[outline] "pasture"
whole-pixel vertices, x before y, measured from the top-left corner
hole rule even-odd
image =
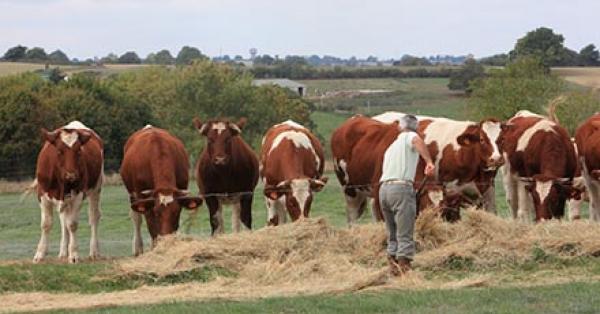
[[[418,265],[414,275],[390,284],[349,291],[321,293],[306,291],[287,294],[274,290],[262,295],[257,291],[249,297],[188,299],[177,297],[155,304],[140,302],[104,303],[115,307],[82,309],[81,312],[120,313],[155,312],[189,312],[208,311],[220,313],[263,312],[309,313],[316,312],[423,312],[427,313],[484,312],[592,312],[600,306],[596,293],[599,288],[600,268],[597,257],[587,256],[564,258],[533,245],[525,262],[499,262],[495,265],[483,267],[473,264],[469,259],[450,258],[441,265],[430,266]],[[120,294],[121,298],[132,299],[127,293],[161,294],[161,288],[181,290],[228,278],[235,278],[239,274],[218,266],[198,268],[164,276],[148,273],[116,276],[131,253],[132,232],[127,193],[122,185],[104,186],[101,203],[100,248],[103,260],[95,262],[87,261],[89,230],[87,223],[87,202],[82,209],[78,233],[79,251],[85,262],[77,265],[68,265],[56,259],[60,235],[58,218],[55,214],[47,261],[39,265],[30,264],[40,235],[40,209],[34,196],[20,201],[20,193],[0,193],[0,299],[13,293],[50,292],[57,298],[94,298],[93,294],[102,292]],[[465,119],[465,98],[446,89],[447,79],[369,79],[365,80],[325,80],[303,81],[308,87],[310,98],[313,91],[386,90],[390,92],[361,95],[351,98],[337,96],[314,102],[323,110],[312,113],[312,120],[327,152],[331,132],[353,113],[375,114],[388,110],[397,110],[429,115],[437,115]],[[326,174],[330,179],[324,190],[316,195],[310,217],[323,217],[336,230],[347,230],[344,203],[341,189],[333,173]],[[181,220],[180,234],[206,240],[211,236],[206,205],[194,215],[184,211]],[[266,212],[261,183],[256,190],[253,206],[253,225],[255,230],[265,228]],[[510,215],[505,200],[501,180],[496,178],[496,200],[499,216],[507,220]],[[226,233],[230,232],[230,208],[224,210]],[[144,225],[142,230],[146,253],[151,242]],[[363,225],[371,222],[370,213],[365,213],[360,221]],[[190,183],[190,191],[197,192],[196,183]],[[119,71],[132,70],[135,66],[115,69]],[[116,307],[119,304],[133,304],[129,307]],[[347,273],[349,280],[357,274]],[[383,257],[378,265],[383,269]],[[584,220],[588,212],[584,209]]]

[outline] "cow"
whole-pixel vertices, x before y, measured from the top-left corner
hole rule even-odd
[[[372,215],[375,220],[382,221],[383,217],[379,209],[378,194],[379,180],[381,176],[381,168],[385,151],[395,140],[400,133],[397,122],[388,124],[360,115],[355,115],[346,121],[332,133],[330,142],[333,156],[335,174],[342,187],[346,203],[346,209],[347,221],[349,225],[354,224],[367,208],[367,201],[369,197],[373,197]]]
[[[61,227],[61,239],[59,253],[59,258],[67,258],[69,263],[77,263],[79,259],[76,232],[78,228],[79,215],[83,200],[87,197],[89,201],[89,223],[91,227],[90,250],[89,255],[91,259],[99,258],[98,233],[98,224],[101,216],[100,203],[100,196],[103,179],[103,141],[94,131],[78,121],[72,121],[66,125],[51,132],[45,129],[40,129],[44,143],[37,159],[36,176],[32,189],[36,189],[41,209],[41,237],[32,262],[37,263],[44,259],[48,250],[48,239],[52,224],[54,207],[59,212]]]
[[[233,204],[232,227],[234,232],[240,232],[240,220],[246,228],[251,229],[252,223],[252,214],[251,210],[253,198],[253,192],[258,182],[259,172],[259,163],[256,155],[251,148],[241,137],[241,131],[246,123],[246,118],[241,118],[236,124],[225,119],[214,119],[203,123],[198,118],[194,118],[193,122],[199,133],[206,138],[206,146],[200,154],[196,166],[196,178],[200,193],[204,196],[209,212],[212,235],[224,233],[224,224],[222,210],[224,204]]]
[[[264,185],[264,192],[266,204],[268,211],[268,225],[275,226],[286,221],[286,208],[293,222],[302,217],[308,217],[313,199],[313,193],[321,191],[327,182],[327,177],[323,177],[325,159],[322,147],[318,139],[305,127],[293,121],[289,120],[272,127],[267,131],[262,141],[260,172]]]
[[[572,181],[576,171],[576,160],[574,148],[566,130],[557,123],[546,117],[524,110],[518,112],[508,122],[510,128],[503,132],[502,150],[507,161],[502,171],[507,200],[512,210],[513,218],[525,222],[531,222],[530,213],[532,206],[535,210],[535,220],[539,221],[554,218],[561,218],[564,214],[565,203],[572,193]]]
[[[587,191],[579,159],[580,158],[575,140],[575,138],[571,138],[571,142],[573,143],[574,147],[575,154],[578,161],[575,174],[573,180],[571,197],[568,200],[569,217],[571,221],[581,219],[581,205],[585,202],[589,202],[590,201],[588,192]]]
[[[502,123],[495,119],[485,119],[479,122],[465,121],[459,121],[443,118],[424,116],[418,116],[419,123],[418,130],[427,145],[436,166],[435,176],[426,184],[423,195],[430,195],[430,200],[440,200],[435,189],[431,193],[426,186],[433,185],[443,186],[445,195],[453,199],[445,201],[446,207],[462,203],[457,200],[470,200],[467,204],[479,200],[487,211],[495,212],[494,179],[499,167],[505,162],[498,145],[501,141],[502,130],[507,128],[506,124]],[[406,114],[398,112],[387,112],[372,118],[381,122],[390,123],[398,120]],[[416,181],[419,182],[424,179],[421,173],[425,163],[421,160],[418,167]]]
[[[195,209],[202,204],[202,198],[195,196],[190,196],[188,191],[189,171],[189,158],[182,142],[166,130],[148,125],[130,136],[124,147],[124,155],[120,170],[120,175],[129,194],[131,209],[130,214],[134,231],[132,247],[133,255],[137,256],[143,253],[143,243],[141,232],[142,214],[145,218],[147,227],[152,239],[152,245],[154,246],[158,237],[174,233],[178,230],[181,211],[182,208]]]
[[[595,221],[600,221],[600,113],[596,113],[589,118],[578,127],[575,134],[575,140],[578,152],[579,164],[581,167],[581,172],[585,186],[590,202],[590,220]]]

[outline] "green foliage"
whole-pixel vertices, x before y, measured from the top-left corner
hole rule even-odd
[[[452,73],[450,79],[448,86],[449,90],[461,90],[466,91],[468,95],[472,92],[472,88],[468,85],[474,80],[485,76],[485,70],[483,66],[474,59],[467,59],[461,69]]]
[[[600,95],[594,91],[571,91],[563,94],[557,102],[556,112],[561,124],[568,130],[570,134],[574,136],[576,128],[585,120],[595,113],[600,111]]]
[[[534,112],[543,113],[549,101],[561,93],[564,87],[564,81],[554,75],[549,73],[538,59],[530,58],[522,58],[508,65],[503,69],[492,69],[489,73],[487,78],[479,79],[472,82],[471,87],[473,91],[469,100],[470,107],[473,111],[475,118],[494,117],[501,119],[507,119],[514,115],[518,110],[526,109]]]
[[[453,70],[451,67],[371,67],[352,67],[348,66],[318,67],[305,64],[289,63],[284,61],[282,62],[277,62],[270,66],[262,65],[256,65],[249,70],[256,78],[278,78],[301,79],[345,79],[368,78],[420,78],[443,77],[449,77]]]
[[[409,55],[404,55],[399,62],[395,62],[394,65],[409,66],[427,66],[432,64],[426,58],[422,57],[417,57]]]
[[[194,47],[186,46],[184,46],[179,52],[176,58],[176,64],[181,65],[185,65],[190,64],[195,60],[199,60],[197,59],[203,60],[208,58],[200,52],[200,50]]]
[[[169,50],[164,49],[156,53],[155,58],[155,62],[156,64],[160,64],[167,65],[176,63],[174,58],[169,51]]]
[[[594,66],[599,64],[600,62],[600,54],[595,45],[591,44],[590,44],[581,49],[579,53],[579,57],[582,65],[589,66]]]
[[[54,51],[48,55],[48,60],[49,60],[51,64],[60,64],[62,65],[71,63],[68,57],[65,53],[60,50],[56,50]]]
[[[118,62],[119,57],[115,54],[113,53],[109,53],[108,55],[100,59],[100,63],[105,64],[113,64]]]
[[[125,53],[118,58],[118,63],[127,64],[139,64],[141,63],[141,59],[139,57],[136,53],[132,51],[129,51]]]
[[[535,57],[539,58],[544,66],[549,67],[562,64],[565,55],[564,38],[561,34],[555,34],[551,28],[541,27],[529,32],[523,37],[518,40],[514,48],[510,53],[511,59],[514,60],[523,57]]]
[[[39,62],[48,60],[48,57],[46,53],[43,48],[38,47],[34,47],[34,48],[29,49],[26,51],[24,59],[30,61]]]
[[[14,62],[25,58],[25,54],[27,50],[27,47],[19,45],[8,49],[4,55],[3,58],[5,60]]]

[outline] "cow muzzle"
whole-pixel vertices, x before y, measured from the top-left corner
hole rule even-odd
[[[213,164],[215,165],[222,166],[227,164],[227,160],[228,161],[226,156],[215,156],[213,159]]]
[[[487,160],[486,165],[487,170],[495,170],[504,165],[504,161],[505,162],[503,157],[496,158],[492,157],[491,157]]]
[[[73,172],[65,172],[63,177],[65,181],[73,183],[71,182],[73,182],[77,181],[78,177],[79,177],[77,173]]]

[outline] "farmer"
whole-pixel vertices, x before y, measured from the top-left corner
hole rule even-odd
[[[415,254],[415,244],[413,238],[416,216],[416,192],[414,188],[415,175],[420,155],[426,163],[424,174],[432,177],[435,167],[423,139],[416,133],[417,125],[417,118],[412,115],[406,115],[401,118],[399,127],[402,132],[392,144],[387,149],[384,155],[382,174],[380,181],[381,185],[379,193],[381,207],[385,220],[388,237],[387,253],[391,273],[396,276],[408,272],[411,268],[411,262]]]

